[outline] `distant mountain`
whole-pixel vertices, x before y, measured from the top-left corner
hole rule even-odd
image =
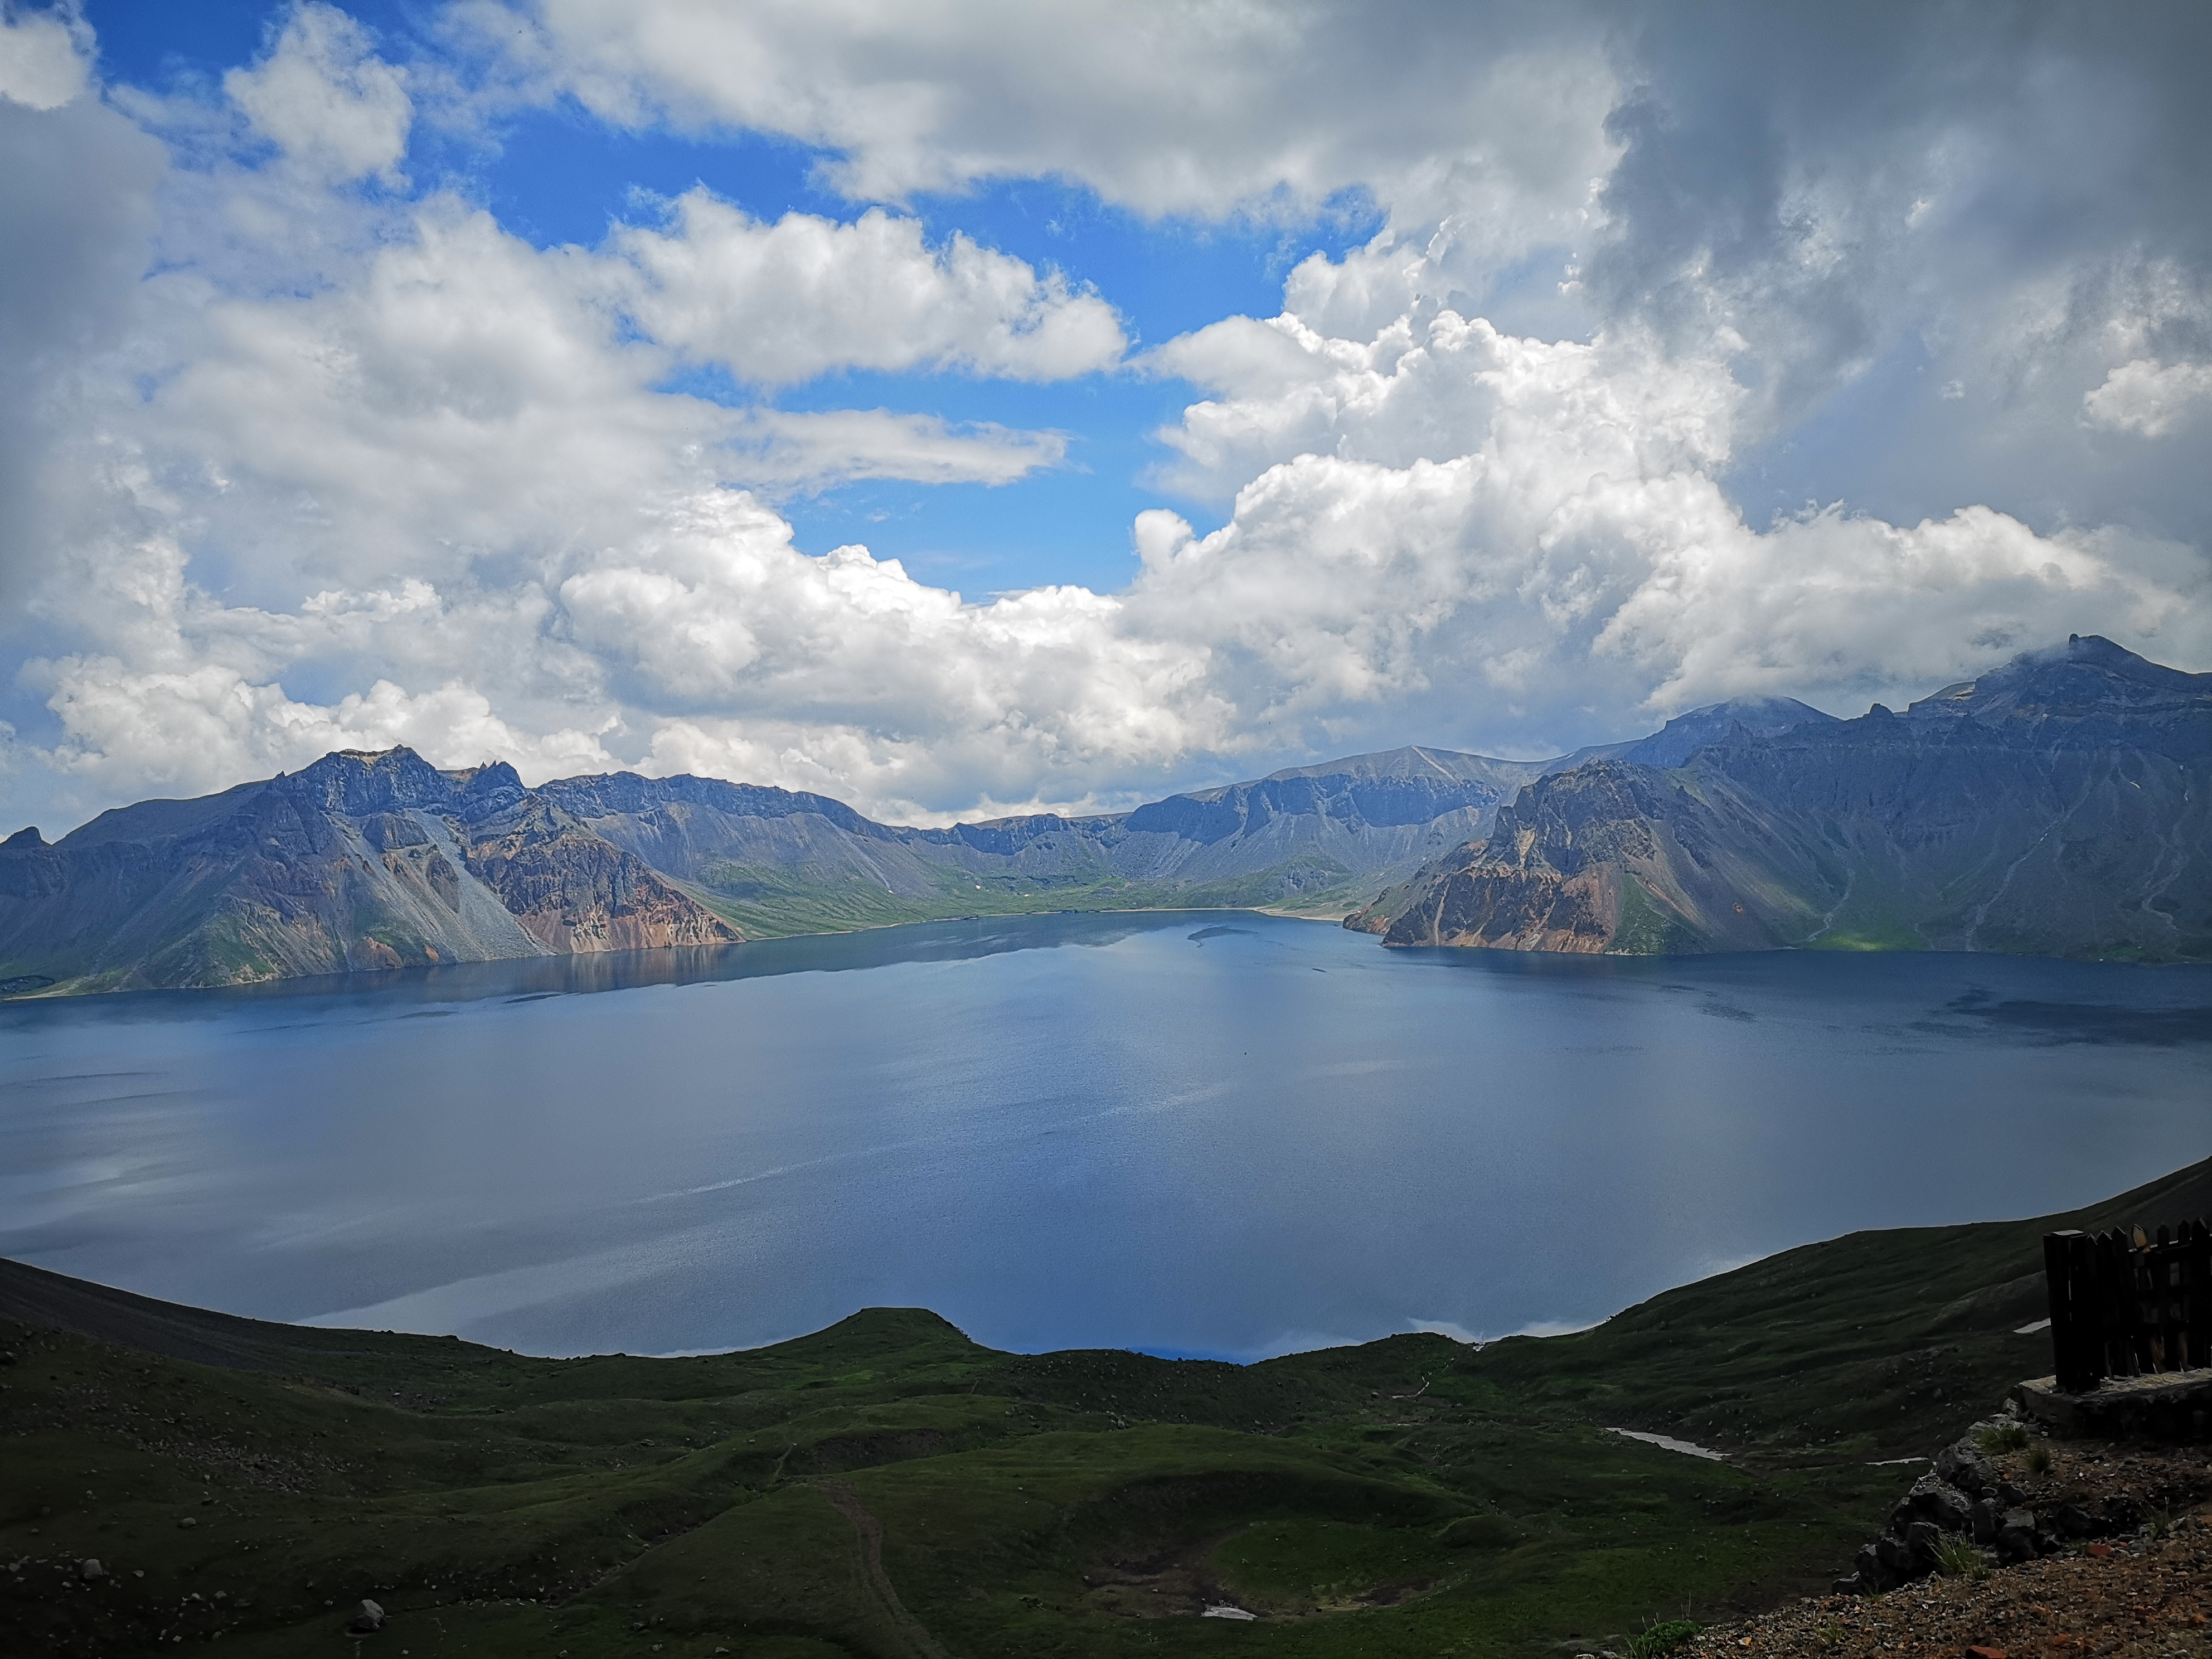
[[[303,975],[582,951],[705,945],[993,912],[1261,906],[1335,917],[1395,942],[1618,953],[1820,946],[1982,950],[2165,961],[2212,958],[2212,678],[2160,667],[2090,637],[1891,712],[1842,721],[1789,699],[1744,699],[1690,711],[1651,736],[1542,762],[1510,762],[1417,746],[1351,757],[1091,817],[1034,815],[931,830],[879,824],[830,797],[696,777],[582,776],[526,788],[508,765],[441,772],[409,750],[332,753],[303,770],[194,800],[152,800],[107,812],[51,846],[30,829],[0,842],[0,995],[240,983]]]
[[[881,825],[829,797],[687,776],[653,780],[624,772],[526,787],[506,764],[444,773],[405,749],[330,754],[302,771],[189,801],[152,800],[108,812],[52,846],[30,829],[0,842],[0,994],[240,983],[295,975],[555,953],[692,945],[1009,910],[1233,905],[1297,906],[1336,916],[1442,852],[1486,833],[1499,805],[1546,766],[1413,747],[1303,769],[1099,817],[1033,816],[931,830]]]
[[[571,951],[735,942],[740,933],[635,856],[587,830],[503,765],[441,773],[404,747],[380,754],[333,753],[301,771],[191,801],[148,801],[105,813],[52,847],[28,829],[0,843],[0,984],[19,992],[45,983],[75,989],[239,983],[296,975]]]
[[[1949,686],[1896,714],[1879,704],[1860,719],[1840,721],[1793,703],[1723,704],[1683,717],[1649,739],[1535,780],[1498,814],[1488,836],[1433,860],[1346,923],[1399,943],[1632,953],[1811,947],[1940,949],[2166,961],[2212,959],[2212,677],[2166,669],[2094,635],[2020,657],[1978,681]]]

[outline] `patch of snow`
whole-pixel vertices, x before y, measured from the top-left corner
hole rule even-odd
[[[2014,1334],[2024,1335],[2038,1334],[2050,1328],[2052,1321],[2048,1317],[2016,1328]]]
[[[1727,1462],[1726,1454],[1686,1441],[1656,1433],[1622,1428],[1611,1428],[1608,1431],[1662,1449],[1711,1461]]]
[[[1218,1604],[1206,1607],[1200,1617],[1215,1618],[1246,1621],[1256,1621],[1257,1614],[1230,1604]]]

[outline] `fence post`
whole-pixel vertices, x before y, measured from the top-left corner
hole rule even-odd
[[[2051,1329],[2057,1386],[2063,1391],[2079,1394],[2094,1387],[2103,1374],[2101,1331],[2098,1329],[2092,1275],[2093,1257],[2090,1239],[2078,1230],[2068,1230],[2046,1235],[2044,1240],[2047,1290]]]
[[[2197,1219],[2183,1226],[2183,1316],[2187,1352],[2186,1364],[2194,1369],[2212,1365],[2212,1231],[2203,1219]]]

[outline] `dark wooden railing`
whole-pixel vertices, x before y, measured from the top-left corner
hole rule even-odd
[[[2199,1218],[2148,1235],[2140,1227],[2092,1235],[2072,1230],[2045,1235],[2045,1252],[2057,1385],[2069,1393],[2086,1392],[2106,1379],[2212,1366],[2212,1229]]]

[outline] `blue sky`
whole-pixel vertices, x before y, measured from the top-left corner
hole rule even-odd
[[[1104,373],[1042,386],[992,383],[965,377],[851,371],[783,392],[780,407],[925,406],[957,422],[986,421],[1065,431],[1073,438],[1065,465],[1003,487],[864,482],[794,494],[781,502],[805,548],[816,552],[856,540],[940,584],[981,593],[1064,581],[1110,591],[1132,576],[1129,524],[1139,511],[1170,501],[1205,530],[1222,522],[1225,502],[1175,496],[1150,478],[1164,456],[1151,435],[1200,394],[1176,377]],[[1381,216],[1357,190],[1283,223],[1252,216],[1148,218],[1054,178],[982,182],[957,195],[919,194],[900,202],[939,241],[957,231],[1097,289],[1120,311],[1135,344],[1158,343],[1232,314],[1272,315],[1290,268],[1315,251],[1338,257],[1374,234]],[[777,135],[618,130],[566,100],[507,115],[481,137],[417,128],[404,164],[410,176],[448,184],[488,208],[508,230],[539,246],[599,243],[611,222],[653,219],[657,204],[701,184],[763,219],[792,211],[847,217],[853,204],[817,179],[820,151]],[[290,13],[289,3],[155,4],[143,0],[94,0],[85,10],[100,35],[101,67],[121,81],[205,94],[228,68],[251,58]],[[436,6],[364,3],[347,8],[397,57],[436,50]],[[719,399],[744,398],[724,377],[695,374],[674,383]]]
[[[0,13],[0,216],[21,255],[0,277],[0,815],[63,825],[124,799],[216,787],[345,747],[410,743],[444,765],[505,757],[532,776],[633,765],[825,790],[884,816],[928,821],[1042,805],[1093,807],[1404,741],[1528,757],[1650,729],[1683,708],[1736,695],[1793,695],[1841,713],[1911,696],[2070,632],[2100,632],[2181,666],[2212,667],[2212,510],[2200,483],[2212,427],[2212,238],[2200,182],[2212,154],[2198,80],[2212,38],[2202,8],[2131,3],[2094,28],[2065,6],[2026,7],[2002,33],[1927,8],[1802,8],[1467,5],[709,4],[703,0],[430,0],[360,4],[17,1]]]

